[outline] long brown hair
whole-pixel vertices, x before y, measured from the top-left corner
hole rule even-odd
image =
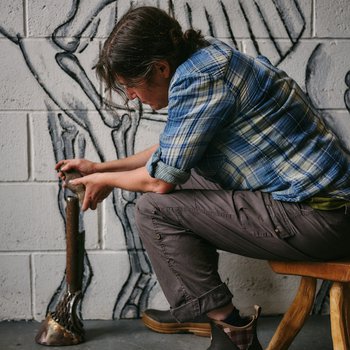
[[[183,62],[193,54],[198,49],[207,45],[201,33],[192,29],[183,32],[181,27],[177,20],[170,16],[164,11],[155,7],[145,6],[131,9],[120,19],[104,44],[96,69],[98,77],[105,83],[106,87],[109,92],[113,90],[123,93],[123,89],[119,85],[117,79],[119,75],[131,85],[136,85],[141,81],[151,81],[154,63],[160,60],[164,60],[168,61],[173,71]]]

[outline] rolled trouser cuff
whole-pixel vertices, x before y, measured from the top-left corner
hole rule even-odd
[[[194,319],[200,315],[205,314],[213,310],[224,306],[230,303],[233,296],[225,283],[223,283],[218,286],[202,295],[197,298],[190,301],[185,304],[175,308],[171,308],[171,312],[175,319],[179,322],[185,322],[190,321]]]

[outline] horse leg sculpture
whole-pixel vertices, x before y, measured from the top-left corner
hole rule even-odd
[[[58,304],[54,312],[48,314],[41,326],[35,339],[38,344],[53,346],[73,345],[78,344],[84,341],[84,333],[83,324],[77,312],[77,307],[81,299],[81,295],[83,270],[84,248],[84,233],[79,233],[79,199],[76,197],[67,197],[66,218],[66,292],[63,298]]]

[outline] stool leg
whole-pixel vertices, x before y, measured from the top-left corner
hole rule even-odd
[[[309,315],[314,301],[316,289],[316,279],[311,277],[301,277],[299,288],[293,302],[285,314],[270,342],[266,350],[287,350],[295,337],[301,329]]]
[[[344,283],[345,289],[344,297],[345,313],[346,321],[347,337],[349,343],[350,341],[350,283]]]
[[[333,348],[337,350],[349,350],[350,348],[350,305],[350,284],[348,283],[334,282],[331,288],[330,293],[330,305],[331,327],[332,336],[333,344]]]

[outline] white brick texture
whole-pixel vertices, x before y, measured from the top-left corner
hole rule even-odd
[[[1,236],[0,251],[20,251],[53,250],[61,250],[65,248],[64,237],[64,228],[56,201],[57,193],[55,184],[0,184],[0,188],[1,224]]]
[[[315,32],[316,36],[321,38],[324,37],[328,38],[333,37],[344,38],[349,39],[350,35],[350,2],[347,0],[335,0],[331,1],[325,0],[316,0],[315,13],[316,20],[315,25]]]
[[[0,253],[0,320],[13,320],[32,319],[31,286],[30,256],[27,254],[12,254],[14,255]]]
[[[1,113],[0,111],[0,157],[1,161],[0,174],[0,181],[24,181],[28,180],[28,148],[27,117],[25,113],[13,113],[7,112]]]
[[[89,254],[93,275],[91,282],[83,301],[83,317],[87,319],[111,319],[113,314],[113,308],[118,296],[118,294],[128,276],[129,270],[129,263],[127,251],[122,252],[113,252],[93,253]]]
[[[172,10],[185,29],[192,27],[199,29],[206,35],[214,35],[253,56],[263,54],[293,77],[307,93],[316,108],[320,109],[325,122],[338,135],[342,145],[350,151],[350,125],[349,121],[350,99],[350,0],[175,0],[119,0],[106,5],[107,1],[88,0],[84,1],[1,0],[0,13],[0,208],[0,319],[42,319],[51,299],[61,284],[65,268],[65,253],[64,200],[54,168],[57,161],[64,158],[83,157],[96,161],[115,159],[142,150],[156,142],[166,119],[166,108],[156,115],[147,107],[140,109],[136,102],[130,105],[137,110],[128,114],[125,110],[111,111],[101,106],[101,96],[105,93],[95,74],[95,67],[102,44],[117,21],[132,4],[159,6],[167,11]],[[135,194],[116,190],[96,211],[89,211],[81,216],[81,229],[85,230],[85,247],[87,254],[85,279],[92,278],[82,303],[83,318],[88,319],[112,319],[115,302],[126,280],[134,281],[141,270],[146,281],[150,275],[146,256],[141,250],[132,212]],[[298,278],[275,275],[265,262],[220,252],[220,273],[234,294],[236,303],[244,313],[248,313],[253,303],[261,304],[265,314],[283,313],[292,299],[298,283]],[[158,283],[149,292],[147,301],[149,307],[166,309],[168,305]],[[131,253],[136,250],[140,253],[136,259]],[[129,285],[127,292],[137,294]],[[114,98],[115,103],[123,103],[120,98]]]
[[[298,287],[299,278],[294,276],[287,276],[277,275],[273,273],[265,261],[247,258],[224,252],[220,252],[219,269],[220,275],[223,281],[227,281],[229,287],[234,296],[235,303],[242,313],[247,315],[251,313],[252,304],[252,300],[258,305],[264,305],[264,314],[277,314],[285,312],[293,299]]]
[[[33,280],[33,288],[35,291],[35,296],[33,302],[33,318],[40,321],[46,316],[47,307],[56,290],[59,286],[64,276],[66,264],[66,257],[64,252],[59,253],[37,253],[33,254],[33,264],[32,268]]]
[[[24,0],[1,0],[0,22],[2,27],[3,27],[5,32],[5,36],[13,37],[14,39],[18,35],[23,36],[25,31],[24,28],[24,18],[23,20],[24,12]],[[0,34],[0,38],[4,36],[3,34]]]

